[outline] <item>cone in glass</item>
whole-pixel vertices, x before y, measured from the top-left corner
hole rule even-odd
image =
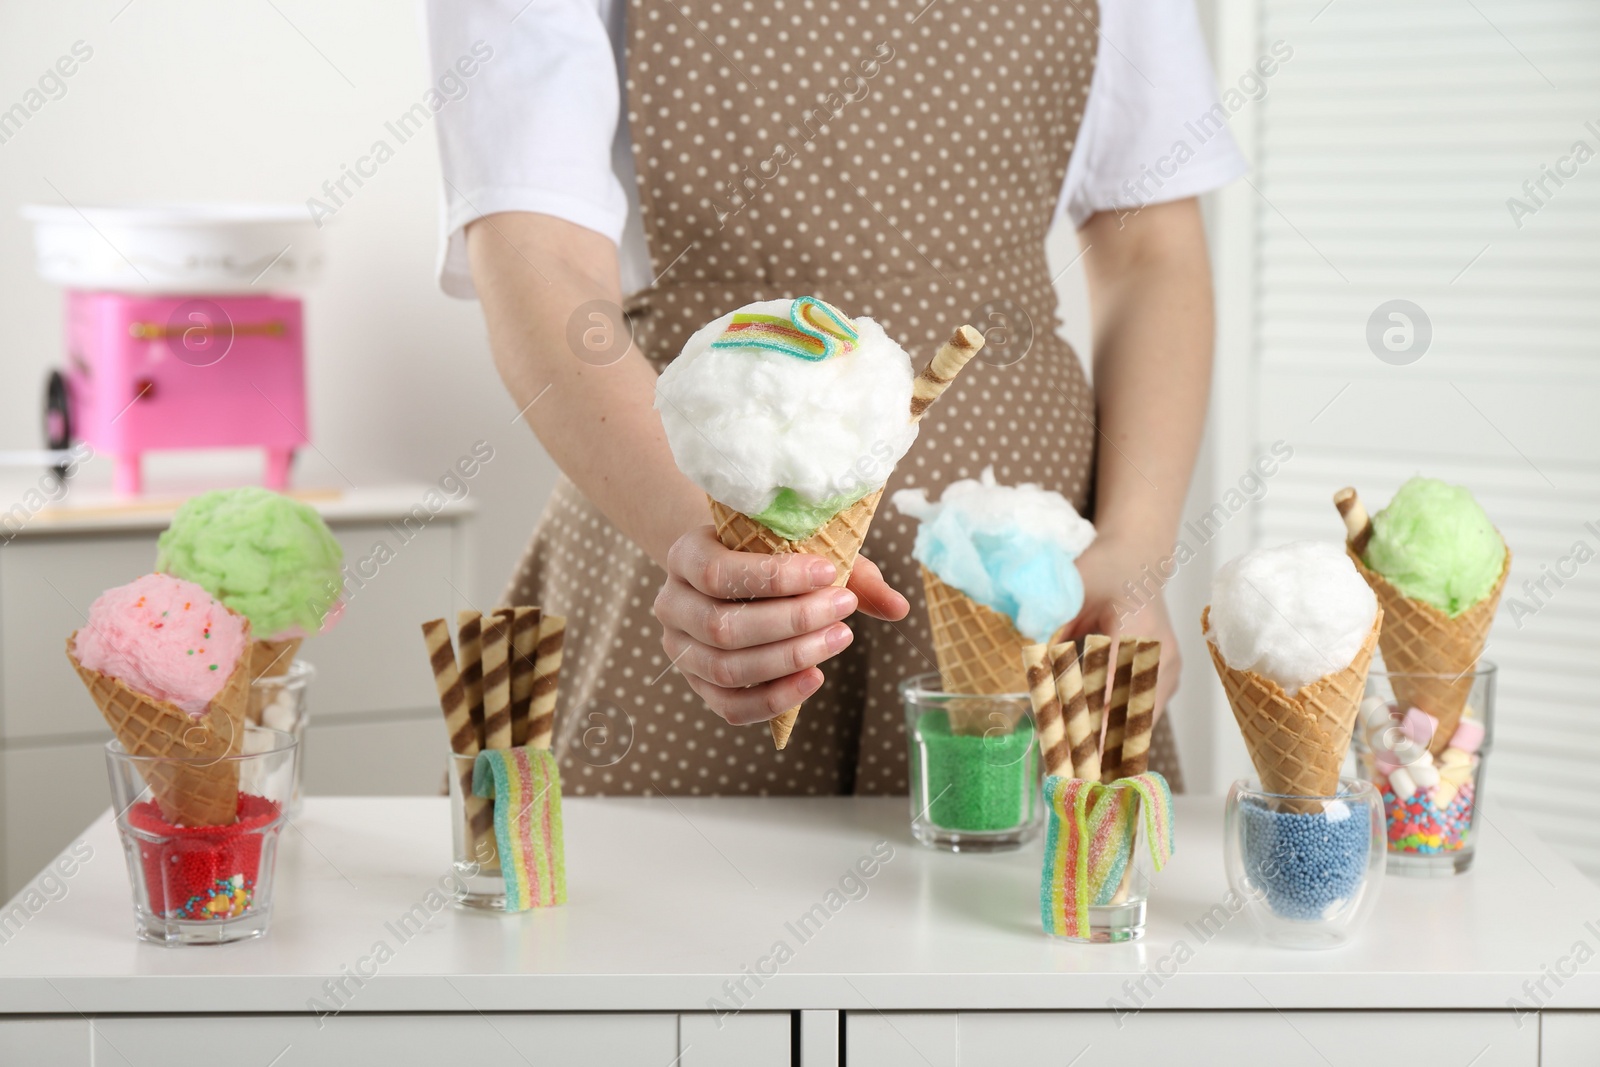
[[[926,596],[935,655],[939,668],[942,690],[948,694],[999,695],[1023,693],[1029,691],[1021,651],[1032,643],[1022,636],[1008,617],[974,600],[922,566],[921,573]]]
[[[1209,636],[1209,607],[1202,612],[1201,623],[1210,655],[1265,791],[1287,797],[1325,797],[1337,794],[1341,768],[1364,692],[1370,662],[1384,623],[1384,610],[1379,607],[1367,638],[1349,665],[1301,687],[1291,698],[1278,683],[1255,672],[1230,668]],[[1285,809],[1302,813],[1322,810],[1318,801],[1285,801]]]
[[[265,676],[274,676],[287,674],[304,639],[296,637],[283,640],[272,641],[256,639],[249,643],[246,656],[249,661],[249,672],[252,680]]]
[[[1361,557],[1371,536],[1371,522],[1353,487],[1335,493],[1334,502],[1347,526],[1346,549],[1358,572],[1372,589],[1387,619],[1379,642],[1396,701],[1404,708],[1417,707],[1433,716],[1439,722],[1428,748],[1436,757],[1447,748],[1461,717],[1475,678],[1476,666],[1486,645],[1511,564],[1509,547],[1498,581],[1487,595],[1454,618],[1428,603],[1405,596],[1377,572],[1367,567]]]
[[[171,703],[144,695],[113,676],[82,666],[74,653],[76,632],[66,641],[68,657],[125,751],[133,756],[192,759],[196,762],[151,763],[140,768],[163,816],[170,823],[189,827],[231,825],[237,818],[238,762],[224,758],[241,753],[251,677],[249,653],[241,655],[224,685],[199,718]]]
[[[711,499],[710,504],[717,535],[723,545],[733,550],[773,555],[788,553],[816,554],[833,562],[838,572],[836,587],[846,585],[883,491],[881,487],[838,512],[809,537],[798,541],[786,540],[755,519]],[[958,328],[914,381],[909,415],[911,422],[918,422],[935,400],[945,391],[958,373],[985,344],[981,333],[967,324]],[[785,748],[802,705],[796,705],[768,722],[775,749]]]

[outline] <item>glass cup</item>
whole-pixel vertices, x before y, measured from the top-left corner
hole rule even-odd
[[[1030,702],[1027,693],[990,696],[944,694],[937,672],[904,679],[899,688],[905,711],[910,753],[910,798],[913,835],[926,846],[957,852],[1012,850],[1036,836],[1042,825],[1039,762]]]
[[[1088,843],[1090,883],[1087,887],[1089,926],[1083,936],[1061,935],[1064,940],[1082,943],[1118,943],[1139,940],[1144,935],[1152,875],[1150,851],[1144,836],[1143,816],[1138,806],[1143,802],[1135,790],[1120,781],[1108,785],[1095,803],[1095,808],[1108,803],[1133,804],[1132,831],[1120,844],[1115,838],[1098,838],[1092,834]],[[1051,854],[1058,847],[1063,832],[1060,813],[1051,809],[1045,861],[1047,878],[1058,874],[1067,881],[1066,896],[1071,900],[1077,887],[1071,883],[1076,874]],[[1126,855],[1109,860],[1099,856],[1096,840],[1108,842],[1098,846],[1126,850]],[[1089,816],[1091,829],[1095,821],[1092,810]],[[1113,872],[1111,877],[1097,873],[1104,870]]]
[[[1225,863],[1230,888],[1260,934],[1271,943],[1292,948],[1332,948],[1347,942],[1361,929],[1377,898],[1385,866],[1383,805],[1374,786],[1360,778],[1342,778],[1334,795],[1318,797],[1287,796],[1263,791],[1255,779],[1242,779],[1232,784],[1226,804]]]
[[[1352,741],[1359,770],[1378,790],[1384,803],[1389,870],[1408,877],[1448,877],[1469,870],[1473,860],[1485,762],[1492,746],[1497,667],[1482,660],[1473,672],[1459,676],[1427,675],[1370,670],[1365,698]],[[1462,698],[1466,700],[1459,720],[1445,739],[1431,709]]]
[[[460,907],[484,910],[504,910],[506,902],[505,885],[499,863],[494,832],[494,799],[475,796],[472,792],[472,777],[477,755],[463,755],[451,752],[448,777],[451,806],[452,848],[452,867],[460,882],[455,902]]]
[[[169,757],[129,755],[115,739],[105,746],[117,827],[129,870],[138,937],[168,945],[219,944],[263,936],[270,923],[275,855],[281,827],[285,824],[296,775],[298,740],[287,732],[246,725],[241,755],[218,757]],[[221,798],[235,798],[236,820],[228,825],[191,825],[196,811],[226,803]]]
[[[293,796],[290,809],[291,816],[298,814],[301,807],[305,733],[308,722],[308,687],[316,672],[314,667],[302,660],[294,659],[285,673],[260,676],[252,682],[247,717],[252,724],[282,731],[293,735],[300,744],[301,757],[296,763]]]

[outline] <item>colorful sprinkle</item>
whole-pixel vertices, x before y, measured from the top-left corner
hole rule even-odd
[[[1382,789],[1387,825],[1388,850],[1392,853],[1429,854],[1460,851],[1470,846],[1475,809],[1475,784],[1470,780],[1463,784],[1442,812],[1433,803],[1434,788],[1419,789],[1409,798],[1401,799],[1385,784]]]

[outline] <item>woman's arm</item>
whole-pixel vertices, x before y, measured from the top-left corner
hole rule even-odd
[[[869,561],[860,559],[847,590],[833,590],[833,564],[813,556],[761,556],[724,549],[711,529],[705,494],[678,471],[653,404],[656,374],[633,345],[613,363],[607,330],[624,331],[615,245],[598,233],[551,216],[514,212],[485,216],[468,225],[467,238],[473,281],[482,302],[494,360],[509,393],[549,454],[589,501],[670,574],[654,607],[664,629],[663,646],[693,689],[731,723],[771,719],[821,686],[818,664],[848,645],[851,633],[840,621],[860,607],[871,615],[899,619],[909,608]],[[591,331],[595,349],[570,345],[569,334]],[[597,320],[584,305],[599,301]]]
[[[688,529],[707,523],[706,497],[676,468],[653,405],[655,373],[636,347],[630,346],[621,358],[605,366],[608,335],[625,333],[615,244],[601,234],[551,216],[517,212],[490,215],[470,223],[466,232],[473,279],[483,307],[496,366],[517,407],[557,465],[626,536],[664,567],[672,544]],[[569,326],[589,302],[600,302],[602,320],[584,315],[578,333],[587,332],[599,353],[587,359],[569,346]]]
[[[1146,207],[1132,215],[1104,212],[1093,215],[1080,230],[1094,322],[1094,377],[1099,435],[1094,517],[1098,536],[1078,562],[1086,587],[1085,607],[1071,627],[1071,634],[1125,632],[1163,640],[1157,700],[1158,712],[1176,687],[1180,663],[1172,626],[1160,594],[1140,606],[1127,600],[1123,582],[1141,583],[1146,564],[1152,570],[1172,552],[1204,424],[1211,376],[1214,328],[1211,278],[1198,202],[1192,198]]]

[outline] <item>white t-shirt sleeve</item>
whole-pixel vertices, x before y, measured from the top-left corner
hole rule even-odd
[[[1076,148],[1069,165],[1058,210],[1080,227],[1097,211],[1131,210],[1193,196],[1222,187],[1249,170],[1226,124],[1232,114],[1220,105],[1193,0],[1102,0],[1097,64]]]
[[[474,297],[463,228],[478,217],[509,210],[551,214],[620,241],[629,205],[612,163],[621,107],[619,77],[612,35],[621,29],[610,25],[622,5],[594,0],[426,0],[427,41],[435,88],[454,71],[466,92],[442,105],[435,117],[443,180],[443,235],[439,271],[440,287],[451,296]],[[464,55],[479,57],[473,77],[460,78],[458,64]]]

